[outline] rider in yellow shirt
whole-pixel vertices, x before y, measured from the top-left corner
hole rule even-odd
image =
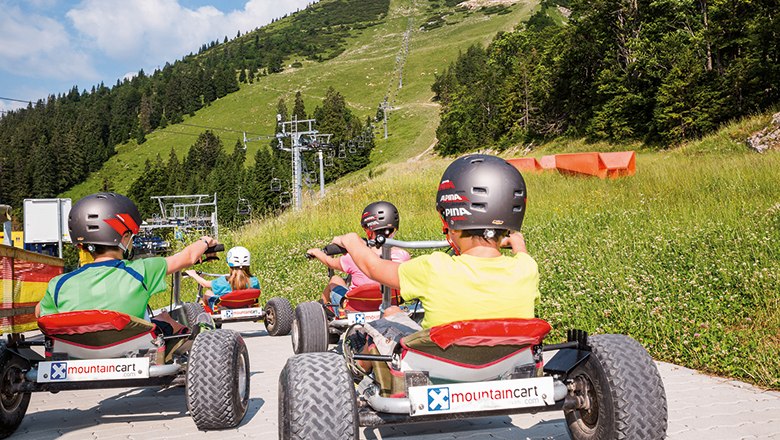
[[[523,237],[520,232],[525,212],[527,192],[524,180],[518,170],[501,158],[487,155],[469,155],[455,160],[443,174],[438,188],[436,206],[443,223],[443,230],[454,251],[454,256],[439,252],[415,258],[405,263],[383,260],[368,248],[360,237],[353,233],[334,238],[334,243],[345,247],[358,266],[367,276],[392,288],[399,289],[404,300],[418,298],[422,300],[426,312],[421,326],[427,328],[455,321],[477,319],[534,318],[534,306],[540,295],[538,288],[539,278],[537,263],[527,254]],[[386,318],[402,312],[396,306],[385,310]],[[504,256],[500,250],[501,246],[511,246],[514,256]],[[411,325],[407,325],[403,332],[408,335]]]

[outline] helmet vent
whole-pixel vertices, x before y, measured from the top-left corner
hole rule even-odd
[[[480,158],[475,158],[470,161],[471,164],[484,162],[484,159]]]
[[[98,214],[90,214],[86,217],[88,217],[88,219],[98,219]]]
[[[87,229],[88,231],[92,231],[99,230],[99,226],[95,225],[87,225]]]
[[[476,211],[485,212],[486,212],[487,206],[487,204],[485,203],[472,203],[471,206],[472,209]]]
[[[517,198],[524,198],[525,196],[524,191],[522,190],[518,191],[514,191],[514,197]]]
[[[473,187],[472,189],[472,193],[475,194],[480,194],[487,195],[488,191],[487,188],[483,187]]]
[[[518,213],[523,212],[523,207],[521,206],[516,206],[514,207],[513,208],[513,212]]]

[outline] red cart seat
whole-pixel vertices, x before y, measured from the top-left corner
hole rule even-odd
[[[344,300],[344,309],[353,312],[365,312],[378,311],[382,303],[382,296],[380,284],[369,284],[354,288],[348,291]],[[398,305],[400,298],[400,291],[393,289],[391,292],[391,305]]]
[[[219,297],[215,303],[214,312],[217,312],[220,308],[231,309],[236,309],[241,308],[254,307],[259,304],[259,298],[261,294],[261,289],[242,289],[240,290],[235,290],[220,297]]]
[[[53,352],[67,354],[69,358],[78,359],[112,358],[125,356],[129,353],[144,349],[152,349],[156,348],[153,343],[156,337],[155,325],[150,322],[120,312],[104,310],[86,310],[46,315],[38,319],[38,326],[44,334],[53,341]]]
[[[536,364],[531,347],[541,344],[551,328],[545,320],[535,318],[529,319],[477,320],[455,322],[420,331],[401,339],[401,371],[428,371],[432,379],[455,381],[479,381],[492,380],[512,371],[516,367]]]

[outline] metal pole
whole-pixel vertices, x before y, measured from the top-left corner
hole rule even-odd
[[[318,150],[319,166],[320,170],[320,191],[321,197],[325,197],[324,173],[323,160],[323,152],[320,148],[320,150]]]
[[[299,137],[297,132],[294,137],[293,152],[293,164],[295,176],[294,177],[294,186],[295,209],[298,211],[302,209],[302,179]]]
[[[57,202],[58,212],[57,218],[58,226],[58,250],[59,258],[63,258],[62,247],[62,199],[57,198]]]
[[[384,134],[384,139],[388,139],[388,135],[387,114],[387,102],[386,100],[383,104],[383,114]]]

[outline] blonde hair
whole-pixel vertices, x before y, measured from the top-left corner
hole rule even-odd
[[[252,277],[249,267],[234,267],[230,269],[230,273],[228,277],[228,281],[233,291],[237,290],[241,290],[251,288],[250,282],[250,278]]]

